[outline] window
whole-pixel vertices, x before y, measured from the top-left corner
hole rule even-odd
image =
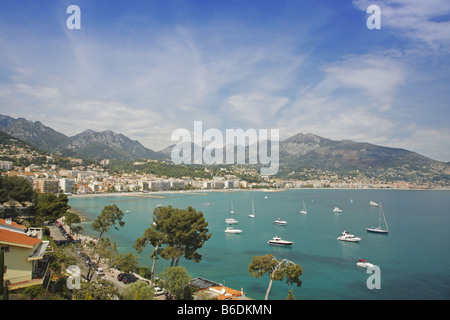
[[[0,252],[9,252],[9,246],[3,246],[1,247],[0,248]]]

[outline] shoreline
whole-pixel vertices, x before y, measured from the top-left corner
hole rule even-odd
[[[276,188],[268,189],[242,189],[210,190],[184,190],[141,192],[126,192],[104,193],[76,194],[67,195],[70,198],[78,198],[101,197],[118,197],[122,196],[127,197],[137,197],[148,198],[163,199],[167,198],[164,194],[181,194],[204,195],[215,192],[223,193],[248,192],[265,192],[269,193],[278,192],[284,192],[290,190],[379,190],[402,191],[450,191],[450,188],[429,189],[407,188],[385,188],[381,187],[377,188],[373,187],[374,188],[284,188],[280,189]]]

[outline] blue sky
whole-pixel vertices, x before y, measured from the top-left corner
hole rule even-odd
[[[412,150],[438,160],[450,162],[450,2],[446,0],[421,1],[417,0],[340,0],[248,0],[48,1],[12,1],[0,0],[0,113],[40,122],[70,136],[91,128],[96,131],[111,130],[128,136],[155,150],[159,150],[171,144],[171,133],[178,128],[193,129],[194,120],[203,120],[203,128],[280,129],[280,138],[285,139],[297,133],[312,133],[334,140],[347,139]],[[381,10],[381,30],[369,30],[366,26],[367,6],[377,4]],[[67,7],[73,4],[81,8],[81,30],[70,30],[66,27]]]

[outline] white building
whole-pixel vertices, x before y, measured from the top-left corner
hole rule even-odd
[[[62,189],[64,193],[73,193],[74,191],[75,185],[75,181],[74,179],[66,178],[63,178],[59,179],[59,185],[61,189]]]
[[[5,170],[11,170],[12,168],[12,162],[10,161],[0,161],[0,169]]]

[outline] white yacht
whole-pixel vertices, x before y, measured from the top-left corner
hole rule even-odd
[[[368,262],[367,260],[363,259],[358,259],[358,263],[357,261],[356,265],[363,268],[375,267],[374,266],[373,264]]]
[[[291,241],[281,240],[283,239],[277,236],[276,236],[272,238],[274,239],[268,241],[268,244],[272,245],[289,246],[293,244],[293,242]]]
[[[276,224],[281,225],[286,225],[287,223],[286,221],[282,220],[280,219],[282,218],[279,218],[273,222]]]
[[[369,204],[371,206],[378,207],[379,205],[379,204],[373,201],[370,201]]]
[[[236,229],[232,228],[234,227],[227,227],[224,232],[226,233],[237,234],[242,232],[244,230]]]
[[[379,223],[378,227],[372,227],[365,229],[369,232],[376,233],[386,234],[390,231],[389,230],[386,219],[384,213],[381,203],[379,205]]]
[[[236,224],[239,222],[235,219],[231,218],[227,218],[226,220],[225,218],[225,223],[228,224]]]
[[[337,240],[344,241],[354,242],[358,242],[363,239],[359,237],[356,237],[352,234],[347,231],[343,231],[345,232],[342,232],[341,236],[337,238]]]
[[[303,214],[307,214],[307,210],[304,200],[303,203],[303,207],[301,211],[300,209],[300,213]]]
[[[336,206],[333,210],[334,213],[340,213],[343,211],[337,207]]]
[[[249,215],[250,218],[255,218],[255,217],[254,202],[252,198],[252,211]]]

